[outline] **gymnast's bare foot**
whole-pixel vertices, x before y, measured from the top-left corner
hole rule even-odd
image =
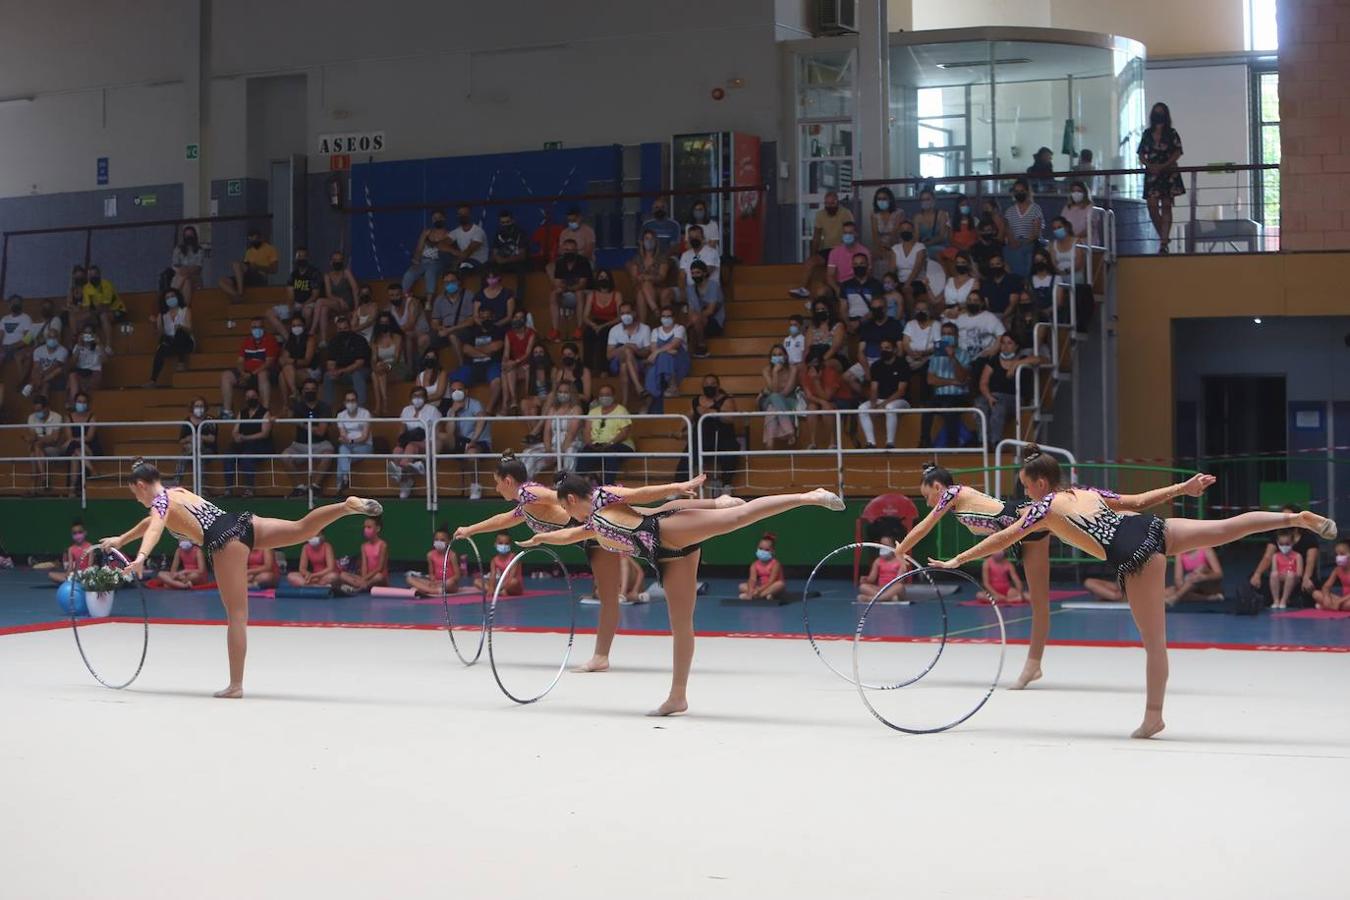
[[[1132,733],[1131,737],[1137,739],[1148,739],[1165,729],[1165,725],[1160,712],[1146,711],[1143,721],[1139,727]]]
[[[659,707],[645,714],[650,717],[664,717],[684,714],[688,709],[688,704],[686,699],[669,699]]]
[[[1314,532],[1323,539],[1329,541],[1335,541],[1338,535],[1337,525],[1334,521],[1308,511],[1303,511],[1297,515],[1297,524],[1301,527]]]
[[[810,503],[828,508],[834,511],[841,511],[845,509],[844,501],[837,495],[833,492],[823,488],[819,488],[811,491],[805,495]]]
[[[588,662],[574,667],[571,671],[575,673],[583,673],[604,672],[609,670],[610,666],[607,656],[595,655]]]
[[[1028,660],[1021,674],[1013,685],[1008,689],[1015,690],[1020,690],[1024,689],[1033,682],[1039,680],[1042,676],[1042,671],[1038,662]]]
[[[729,494],[725,494],[717,497],[714,501],[714,508],[722,509],[743,505],[747,502],[743,498],[739,498]]]
[[[373,517],[379,517],[383,513],[382,504],[375,500],[352,496],[343,501],[346,508],[350,513]]]
[[[242,685],[232,684],[224,689],[214,693],[212,697],[226,699],[241,699],[243,695]]]

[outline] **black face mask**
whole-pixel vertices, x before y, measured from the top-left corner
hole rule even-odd
[[[359,297],[359,302],[363,304],[372,302],[372,298],[370,294],[361,294]]]
[[[439,366],[438,357],[425,357],[422,362],[423,369],[435,369]]]
[[[900,237],[902,241],[908,242],[913,240],[914,234],[912,230],[905,230],[900,232]]]
[[[259,405],[259,400],[255,397],[250,398],[246,398],[246,405],[248,409],[256,409]]]
[[[569,252],[564,252],[563,257],[566,262],[573,263],[577,258],[578,254],[574,251],[567,251]]]
[[[823,323],[827,321],[829,316],[827,312],[818,311],[813,314],[813,320],[817,323]]]
[[[471,217],[463,215],[458,217],[459,224],[463,226],[471,224]]]
[[[995,265],[991,264],[989,267],[990,272],[996,275],[1000,274],[1004,272],[1004,266],[1000,264],[1001,265]]]
[[[526,326],[526,322],[522,320],[516,320],[512,322],[512,328],[516,330],[523,330]]]
[[[598,288],[606,291],[610,289],[612,285],[611,281],[607,279],[601,279],[596,282]]]
[[[334,261],[331,264],[333,271],[342,271],[345,267],[345,262],[340,260]]]
[[[562,361],[564,365],[569,366],[573,365],[575,363],[576,357],[570,354],[564,354],[562,357]]]
[[[705,385],[702,390],[705,397],[711,398],[715,398],[718,392],[718,388],[714,386],[707,386]]]
[[[696,283],[700,283],[707,279],[705,275],[700,273],[692,274],[692,280]]]
[[[440,229],[445,227],[446,219],[437,217],[432,220],[433,227]]]
[[[654,218],[659,219],[665,219],[668,214],[667,210],[663,208],[658,208],[653,210],[653,214]]]
[[[390,299],[390,304],[396,307],[402,305],[405,299],[404,297],[398,296]]]
[[[262,244],[262,240],[253,240],[249,242],[250,246],[255,249],[259,248]]]
[[[866,276],[868,269],[864,266],[855,266],[852,270],[856,278],[861,279]]]
[[[928,311],[922,310],[916,313],[916,318],[920,323],[928,321],[930,317]]]
[[[970,268],[968,264],[963,263],[959,263],[955,265],[955,271],[959,273],[964,273],[969,272]]]
[[[1026,191],[1016,191],[1012,194],[1015,201],[1020,202],[1027,200],[1028,195]]]
[[[881,359],[888,361],[893,360],[895,356],[895,352],[894,349],[883,349],[881,352]]]
[[[97,286],[101,283],[101,276],[90,276],[88,280],[90,284]]]
[[[985,232],[980,235],[983,241],[991,243],[995,241],[995,232]]]
[[[975,303],[969,303],[966,307],[968,313],[972,315],[980,313],[983,308],[981,304]]]
[[[871,311],[873,318],[879,321],[886,319],[886,309],[883,307],[873,307]]]
[[[317,392],[313,391],[303,391],[303,399],[308,403],[313,403],[317,398]]]
[[[13,304],[15,305],[11,305],[10,310],[11,314],[16,316],[22,314],[22,306],[18,304]]]
[[[1154,126],[1162,125],[1165,121],[1164,115],[1160,112],[1154,112],[1150,114],[1150,124]]]
[[[704,242],[700,239],[695,238],[691,238],[689,241],[690,248],[696,250],[700,249]]]

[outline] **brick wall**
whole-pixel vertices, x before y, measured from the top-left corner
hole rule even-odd
[[[1345,0],[1278,0],[1281,139],[1282,248],[1286,250],[1350,249],[1350,3]]]

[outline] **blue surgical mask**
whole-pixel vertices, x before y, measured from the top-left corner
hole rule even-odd
[[[251,335],[255,340],[259,340],[263,338],[264,334],[264,329],[257,327],[251,329]]]
[[[1015,352],[1000,352],[999,357],[1004,360],[1010,360],[1016,357]]]
[[[49,350],[55,350],[59,344],[58,339],[54,337],[50,337],[46,339],[46,345]]]
[[[1056,227],[1053,231],[1054,237],[1058,239],[1064,239],[1067,235],[1067,231],[1062,227]]]
[[[495,546],[497,553],[502,554],[508,554],[511,549],[511,545],[508,543],[497,543]]]
[[[880,199],[876,201],[876,206],[879,211],[888,211],[890,208],[890,201],[885,199]]]
[[[168,296],[165,301],[167,308],[172,309],[177,308],[179,304],[179,299],[175,296]]]
[[[574,221],[568,221],[567,227],[571,230],[578,230],[580,226],[580,222]]]
[[[82,413],[86,412],[88,408],[88,404],[83,402],[75,402],[75,408],[76,412]]]
[[[770,357],[772,365],[781,365],[787,361],[783,355],[775,354]]]
[[[895,550],[891,548],[887,548],[880,551],[880,555],[882,558],[889,559],[895,557]]]
[[[458,282],[447,282],[444,288],[445,293],[449,295],[453,295],[457,293],[459,289],[459,285]]]
[[[763,562],[770,561],[773,557],[773,553],[772,551],[760,548],[756,550],[756,555],[757,559]]]
[[[846,245],[851,245],[855,243],[856,239],[856,235],[851,233],[845,233],[842,237],[843,243]]]
[[[791,324],[788,328],[788,332],[790,336],[797,336],[800,334],[800,330],[799,326],[795,324]]]

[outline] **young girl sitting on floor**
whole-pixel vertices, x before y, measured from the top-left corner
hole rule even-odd
[[[1340,541],[1335,544],[1335,566],[1319,590],[1314,591],[1313,597],[1319,609],[1350,611],[1350,542]],[[1339,581],[1339,594],[1333,592],[1333,585]]]
[[[316,535],[308,540],[302,547],[298,571],[289,572],[286,577],[289,584],[296,587],[336,587],[340,582],[340,575],[332,545],[321,535]]]
[[[510,534],[499,532],[495,539],[495,554],[491,560],[490,569],[486,576],[487,582],[485,587],[482,577],[475,576],[474,583],[475,588],[480,590],[495,591],[497,582],[513,557]],[[508,580],[502,588],[502,593],[509,596],[518,596],[524,593],[522,566],[517,566],[512,571]]]
[[[280,570],[275,551],[268,549],[252,549],[249,554],[247,562],[247,574],[248,586],[250,590],[263,590],[273,588],[277,585],[280,577]]]
[[[1000,603],[1019,603],[1025,601],[1025,593],[1022,582],[1013,564],[1007,560],[1004,552],[998,552],[986,558],[982,567],[982,582],[983,590],[977,595],[979,599]]]
[[[894,549],[896,542],[892,536],[882,536],[878,542],[890,549],[882,550],[872,564],[867,574],[859,580],[857,602],[868,603],[876,596],[879,602],[899,602],[903,600],[905,591],[904,583],[892,584],[878,597],[877,591],[907,570],[903,559],[897,557]]]
[[[448,550],[451,536],[447,527],[443,525],[435,531],[431,550],[426,554],[427,574],[409,573],[406,577],[407,584],[418,596],[431,597],[439,597],[443,595],[442,588],[444,584],[444,594],[452,594],[458,589],[458,559],[454,552]]]
[[[1270,591],[1273,609],[1285,609],[1293,592],[1302,580],[1303,568],[1303,559],[1300,554],[1293,552],[1298,537],[1292,530],[1282,530],[1276,534],[1277,552],[1271,569],[1270,582]]]
[[[71,544],[63,554],[62,561],[62,569],[48,572],[49,577],[53,582],[62,583],[68,580],[70,574],[76,571],[93,565],[93,555],[86,555],[93,545],[87,540],[87,532],[81,520],[74,519],[71,526]]]
[[[206,572],[201,550],[188,540],[180,540],[169,571],[158,573],[158,579],[171,589],[190,590],[196,585],[204,583],[207,579]]]
[[[756,560],[750,565],[747,582],[739,584],[739,599],[775,599],[784,592],[786,585],[782,564],[775,557],[776,535],[767,532],[761,537],[756,550]]]
[[[340,578],[342,583],[341,592],[349,596],[357,593],[368,592],[372,586],[388,584],[388,545],[380,536],[380,522],[375,518],[366,518],[363,527],[364,542],[360,546],[360,567],[358,573],[340,572]]]

